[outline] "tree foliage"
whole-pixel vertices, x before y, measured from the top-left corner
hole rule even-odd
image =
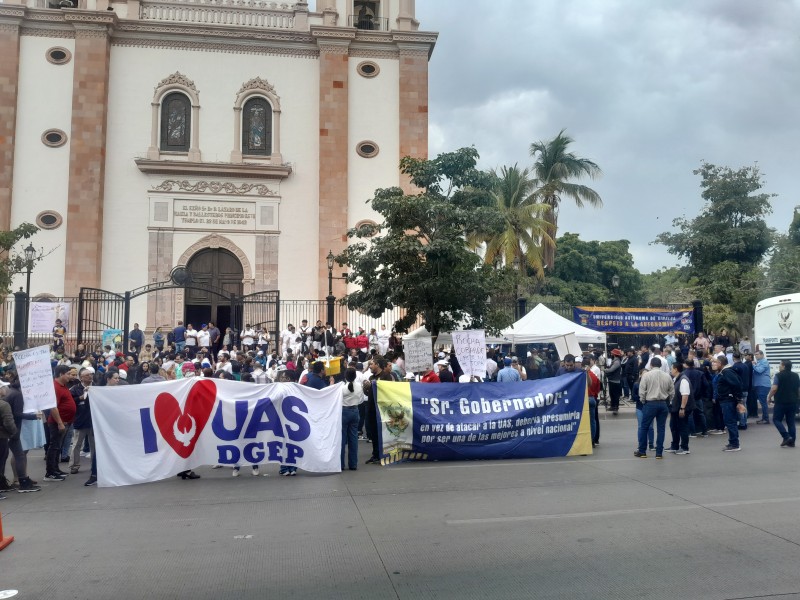
[[[594,179],[602,174],[600,167],[592,161],[578,156],[567,149],[575,141],[565,134],[563,128],[553,140],[536,142],[530,145],[530,154],[535,160],[533,168],[537,200],[549,206],[551,210],[546,216],[549,224],[548,233],[551,239],[555,239],[557,235],[557,226],[560,204],[563,198],[571,198],[580,209],[586,204],[596,207],[602,206],[602,200],[596,191],[585,185],[575,183],[571,180],[587,177]],[[543,252],[546,266],[552,270],[554,263],[554,247],[543,243]]]
[[[696,280],[688,276],[687,272],[679,267],[673,267],[658,270],[642,276],[643,285],[644,301],[649,304],[690,303],[698,297],[695,288],[697,284]]]
[[[543,277],[542,245],[552,246],[555,242],[549,237],[547,215],[550,209],[547,205],[539,203],[535,194],[535,182],[531,179],[529,170],[515,166],[509,167],[502,167],[499,173],[494,173],[491,195],[495,209],[502,218],[503,226],[491,236],[479,231],[470,236],[468,240],[473,250],[484,244],[484,261],[488,264],[500,264],[511,267],[516,262],[521,273],[526,265],[538,277]]]
[[[0,231],[0,291],[4,294],[8,294],[14,276],[25,271],[27,266],[23,253],[19,251],[12,255],[11,251],[20,240],[31,238],[40,229],[34,225],[28,223],[24,223],[14,229],[9,231]]]
[[[760,266],[772,244],[773,230],[767,226],[765,218],[772,210],[770,199],[775,194],[759,193],[764,184],[758,166],[744,167],[737,170],[704,162],[694,173],[701,176],[702,198],[705,202],[698,215],[691,219],[681,217],[673,220],[674,231],[659,233],[655,242],[665,245],[671,254],[687,259],[686,275],[696,282],[696,293],[705,303],[724,304],[739,312],[752,312],[764,279]]]
[[[800,211],[795,209],[793,219],[786,235],[777,236],[774,251],[770,260],[767,278],[767,284],[760,294],[761,298],[789,293],[800,292]]]
[[[394,324],[399,331],[406,331],[421,316],[426,327],[433,335],[462,326],[483,328],[496,331],[510,324],[509,313],[492,304],[492,297],[508,293],[512,286],[513,276],[508,269],[496,269],[486,264],[467,247],[466,237],[478,234],[490,235],[503,229],[502,219],[493,205],[491,175],[476,169],[478,154],[474,148],[464,148],[427,160],[407,157],[401,160],[401,172],[409,177],[420,193],[406,194],[399,188],[379,189],[368,203],[384,220],[378,225],[348,230],[348,237],[357,240],[335,259],[351,269],[347,280],[360,288],[342,299],[350,309],[359,310],[377,318],[387,309],[399,306],[407,310],[406,316]]]
[[[556,240],[556,252],[553,272],[544,285],[543,293],[559,296],[566,302],[575,305],[588,304],[603,305],[615,299],[624,304],[634,304],[643,301],[642,275],[635,267],[629,248],[630,242],[626,240],[606,241],[582,241],[578,234],[567,233]],[[615,274],[620,278],[619,288],[615,291],[612,285],[612,279]]]

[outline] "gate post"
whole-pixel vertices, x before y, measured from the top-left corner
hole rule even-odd
[[[77,344],[83,343],[83,330],[84,308],[84,288],[80,288],[78,300],[78,313],[77,336]]]
[[[14,348],[27,349],[27,331],[26,327],[28,298],[26,293],[21,289],[14,293],[15,300],[14,305]]]
[[[122,352],[124,357],[127,355],[129,347],[128,335],[130,326],[130,307],[131,295],[130,291],[126,291],[124,296],[123,319],[123,347]]]

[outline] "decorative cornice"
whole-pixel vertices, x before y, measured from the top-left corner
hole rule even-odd
[[[31,26],[26,26],[21,28],[20,34],[24,36],[43,37],[74,39],[75,37],[75,32],[74,28],[55,27],[51,27],[35,24]]]
[[[352,47],[349,48],[349,56],[356,58],[388,59],[398,59],[400,55],[399,51],[397,49],[389,48],[378,48]]]
[[[237,93],[238,95],[251,90],[261,90],[277,96],[274,92],[274,86],[265,80],[259,77],[256,77],[244,83]]]
[[[10,32],[15,33],[20,30],[20,23],[12,23],[0,22],[0,31]]]
[[[425,57],[429,57],[430,53],[428,49],[414,48],[405,48],[401,47],[399,50],[399,56]]]
[[[328,26],[319,26],[315,25],[311,27],[311,36],[319,40],[324,38],[335,39],[355,39],[357,30],[354,28],[332,27]]]
[[[15,5],[0,4],[0,18],[5,19],[21,19],[25,17],[26,10],[25,6]]]
[[[171,85],[179,85],[189,89],[197,93],[198,91],[194,82],[190,79],[178,71],[175,72],[175,73],[160,81],[158,85],[154,88],[156,92],[161,88]]]
[[[292,168],[289,164],[277,165],[268,165],[244,163],[219,163],[154,160],[139,158],[134,160],[140,171],[147,174],[162,175],[177,175],[242,178],[276,180],[286,179],[292,172]]]
[[[75,38],[108,38],[110,33],[108,27],[91,27],[75,26]]]
[[[239,43],[232,41],[210,42],[192,39],[182,40],[113,36],[112,45],[116,46],[167,49],[175,49],[225,53],[260,55],[268,55],[286,57],[309,58],[316,59],[319,55],[319,50],[315,48],[309,49],[293,47],[277,47],[244,43]]]
[[[325,40],[326,41],[319,40],[319,48],[320,54],[343,55],[348,55],[349,51],[349,44],[345,42],[332,42]]]
[[[175,190],[190,193],[201,193],[218,195],[223,194],[243,196],[253,191],[255,195],[264,197],[271,196],[278,196],[278,193],[271,189],[266,184],[255,184],[243,183],[238,186],[230,182],[208,181],[200,181],[193,183],[187,180],[165,180],[160,184],[152,188],[151,191],[156,192],[171,192]]]
[[[64,20],[68,22],[92,24],[99,24],[111,26],[115,26],[118,20],[116,13],[112,11],[89,11],[85,9],[62,9],[61,11],[64,15]]]
[[[394,42],[407,43],[416,43],[435,44],[438,38],[438,33],[434,32],[408,32],[392,31],[392,39]]]
[[[199,26],[195,24],[185,24],[170,22],[150,22],[144,23],[133,21],[120,22],[116,30],[121,32],[150,33],[158,35],[169,34],[193,36],[209,38],[228,38],[240,40],[250,40],[288,42],[313,44],[314,41],[308,32],[288,30],[260,30],[252,28],[247,28],[227,26]]]

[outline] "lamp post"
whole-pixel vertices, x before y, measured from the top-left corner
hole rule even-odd
[[[30,299],[30,288],[31,274],[34,262],[37,257],[37,253],[31,242],[29,245],[24,250],[24,254],[26,265],[26,293],[25,314],[24,347],[27,348],[29,331]]]
[[[618,290],[620,283],[620,277],[616,274],[611,277],[611,284],[613,289],[614,297],[614,306],[619,306]]]
[[[326,258],[327,259],[328,275],[328,296],[326,297],[327,307],[327,320],[332,326],[334,322],[334,305],[335,299],[332,288],[333,274],[334,256],[331,249]]]

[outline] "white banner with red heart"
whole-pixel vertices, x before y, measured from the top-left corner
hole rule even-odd
[[[189,378],[182,380],[148,384],[90,388],[89,396],[97,455],[98,485],[107,487],[157,481],[200,466],[217,464],[245,466],[272,463],[296,467],[312,472],[340,472],[342,401],[342,384],[318,390],[292,383],[261,385],[219,379]]]

